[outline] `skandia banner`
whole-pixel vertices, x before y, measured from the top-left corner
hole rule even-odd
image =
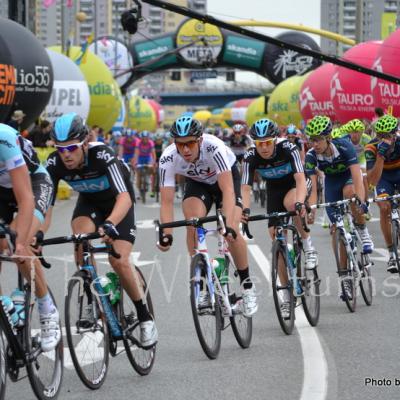
[[[178,30],[176,37],[176,47],[181,47],[192,43],[192,46],[187,47],[179,52],[180,56],[184,62],[186,62],[192,65],[211,65],[216,64],[222,49],[223,43],[223,36],[219,28],[213,25],[209,24],[193,19],[190,19],[183,22],[183,23]]]
[[[302,117],[306,121],[318,115],[326,115],[334,120],[336,119],[333,105],[330,95],[330,83],[335,70],[334,64],[326,63],[318,68],[309,75],[302,85],[299,96],[299,106]]]
[[[263,61],[265,48],[265,43],[255,40],[236,35],[229,35],[225,37],[225,44],[222,59],[222,63],[231,64],[235,66],[241,66],[246,69],[255,70],[260,70]]]
[[[371,120],[374,118],[374,111],[375,105],[373,96],[371,90],[370,76],[342,67],[335,66],[335,71],[330,84],[330,91],[331,97],[337,118],[339,122],[344,123],[352,119],[357,118],[361,119],[364,118]],[[350,49],[343,55],[343,59],[347,60],[366,67],[371,68],[375,59],[382,42],[378,41],[371,41],[358,44]]]
[[[135,65],[144,63],[150,60],[156,59],[162,56],[175,48],[173,36],[169,35],[146,41],[138,42],[133,45],[133,52],[135,60]],[[162,68],[167,68],[177,63],[177,58],[175,54],[171,54],[161,58],[157,61],[147,67],[146,68],[147,72],[150,70],[154,70]]]
[[[397,76],[400,76],[399,64],[400,62],[400,30],[397,30],[388,37],[381,45],[372,68],[378,71]],[[371,80],[371,90],[373,94],[374,102],[376,107],[380,107],[386,110],[389,107],[393,107],[393,113],[397,118],[400,114],[400,85],[372,77]]]

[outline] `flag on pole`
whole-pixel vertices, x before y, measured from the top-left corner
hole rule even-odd
[[[88,54],[90,44],[93,42],[94,36],[92,32],[86,40],[82,45],[81,47],[81,51],[78,57],[75,61],[76,64],[78,65],[83,64],[86,62],[87,58],[87,52]]]
[[[66,0],[66,5],[68,8],[72,8],[73,6],[73,0]]]
[[[47,8],[48,8],[57,2],[55,1],[57,0],[43,0],[43,6]]]

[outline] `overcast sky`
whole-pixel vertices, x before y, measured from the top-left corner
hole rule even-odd
[[[251,19],[263,21],[283,22],[287,23],[300,24],[315,28],[320,28],[320,0],[207,0],[208,13],[219,19],[229,20],[238,19]],[[269,28],[253,28],[259,31],[271,36],[275,36],[287,29]],[[251,77],[251,81],[260,79],[257,74],[243,73],[239,73],[236,78],[241,81],[246,81]],[[321,42],[319,36],[310,35],[319,43]]]

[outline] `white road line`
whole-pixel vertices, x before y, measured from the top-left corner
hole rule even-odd
[[[295,325],[298,331],[302,348],[304,373],[302,390],[300,400],[323,400],[327,397],[328,381],[328,367],[326,357],[317,333],[315,329],[309,325],[302,308],[296,308],[296,320]],[[258,245],[249,244],[248,248],[254,259],[264,275],[269,284],[270,282],[270,273],[271,269],[269,261]]]

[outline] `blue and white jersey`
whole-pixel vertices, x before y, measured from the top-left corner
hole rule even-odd
[[[232,151],[225,145],[223,141],[209,134],[203,134],[198,159],[193,163],[187,162],[179,153],[174,143],[168,146],[162,154],[159,162],[160,182],[160,187],[175,187],[175,174],[179,174],[196,181],[207,184],[212,185],[216,183],[219,174],[226,171],[230,171],[236,160],[236,158]]]
[[[349,173],[349,168],[351,165],[358,164],[358,160],[355,148],[349,140],[343,139],[333,139],[330,144],[333,152],[332,156],[329,157],[316,153],[314,149],[309,150],[306,155],[305,162],[305,166],[307,175],[312,175],[316,174],[316,168],[323,172],[327,178],[335,176],[338,177],[345,173]]]
[[[20,136],[18,131],[8,125],[0,124],[0,187],[11,189],[12,187],[9,171],[26,164],[30,174],[41,173],[47,173],[44,167],[40,165],[37,155],[30,141]]]
[[[289,181],[294,183],[294,173],[304,173],[304,171],[299,152],[296,145],[292,144],[287,140],[279,137],[276,141],[273,157],[266,159],[260,156],[255,146],[251,147],[246,153],[243,161],[242,178],[242,184],[251,186],[253,183],[255,171],[270,184],[275,184],[280,185]]]

